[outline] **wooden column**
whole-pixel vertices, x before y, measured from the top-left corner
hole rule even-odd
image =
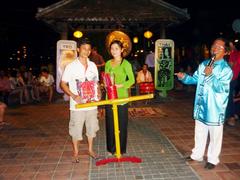
[[[60,39],[63,40],[67,40],[68,38],[68,27],[67,23],[63,22],[58,22],[57,25],[57,29],[60,34]]]
[[[166,24],[162,23],[160,29],[160,39],[166,39],[166,32],[165,25]]]

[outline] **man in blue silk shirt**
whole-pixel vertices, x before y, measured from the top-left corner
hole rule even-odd
[[[193,116],[195,120],[195,145],[192,151],[192,155],[186,158],[189,160],[202,161],[204,155],[208,134],[208,132],[210,136],[210,140],[208,148],[207,157],[207,162],[205,166],[206,169],[213,169],[219,162],[219,156],[221,151],[223,134],[223,127],[225,116],[226,107],[228,102],[228,98],[229,92],[230,82],[233,76],[232,71],[228,64],[224,59],[224,56],[228,53],[226,49],[227,44],[226,40],[222,38],[218,38],[212,43],[211,50],[212,58],[204,61],[199,65],[198,69],[194,72],[193,76],[180,72],[174,74],[185,84],[197,84],[194,106],[194,112]],[[213,63],[210,63],[211,59]]]

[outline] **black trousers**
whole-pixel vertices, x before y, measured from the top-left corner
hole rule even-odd
[[[120,139],[121,154],[122,154],[126,153],[127,143],[127,135],[128,117],[128,104],[123,104],[125,105],[118,105],[118,117],[119,127],[120,135],[119,133]],[[112,106],[110,105],[106,105],[106,137],[107,147],[107,151],[113,154],[116,152],[115,138],[114,129],[114,123]]]

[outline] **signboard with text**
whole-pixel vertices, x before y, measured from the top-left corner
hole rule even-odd
[[[63,73],[66,66],[75,59],[77,58],[77,44],[75,41],[67,40],[59,40],[57,43],[57,53],[56,58],[57,56],[56,63],[57,67],[56,68],[56,88],[57,92],[62,93],[64,93],[63,92],[60,87],[61,78]]]
[[[174,41],[169,39],[158,39],[155,43],[155,87],[156,89],[162,91],[166,96],[166,91],[172,89],[174,85]]]

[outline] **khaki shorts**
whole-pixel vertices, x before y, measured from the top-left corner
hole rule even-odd
[[[84,139],[82,137],[84,123],[85,123],[86,129],[86,134],[88,137],[92,137],[92,138],[96,136],[96,132],[99,130],[99,126],[97,116],[97,109],[93,109],[95,110],[79,111],[70,111],[70,116],[69,129],[69,133],[73,140],[80,140]]]

